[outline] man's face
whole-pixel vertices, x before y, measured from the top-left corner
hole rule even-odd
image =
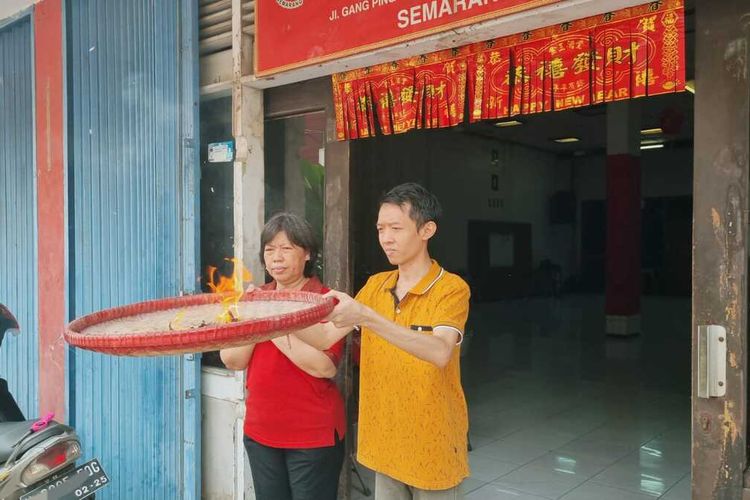
[[[402,206],[386,203],[380,207],[377,223],[379,241],[391,265],[400,265],[413,259],[423,251],[427,244],[429,237],[426,230],[429,223],[418,229],[416,223],[409,215],[411,208],[409,204]]]

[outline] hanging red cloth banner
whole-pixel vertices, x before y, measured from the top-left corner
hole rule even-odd
[[[685,53],[683,0],[664,0],[521,34],[496,39],[396,62],[334,75],[333,79],[338,139],[343,140],[405,132],[412,129],[456,126],[464,121],[464,108],[468,109],[470,122],[500,119],[520,115],[562,110],[613,101],[683,91],[685,86]]]
[[[466,48],[448,50],[334,75],[333,82],[337,123],[337,135],[339,139],[372,137],[377,132],[387,135],[418,129],[440,128],[454,126],[464,121],[467,77]]]

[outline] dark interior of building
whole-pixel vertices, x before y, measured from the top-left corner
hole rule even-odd
[[[466,277],[473,294],[467,337],[461,349],[463,381],[469,403],[472,476],[465,484],[468,498],[613,498],[689,498],[690,443],[689,439],[692,182],[692,93],[645,98],[639,103],[641,187],[640,330],[630,335],[608,335],[606,322],[607,258],[607,106],[521,117],[512,124],[483,123],[455,129],[422,131],[355,142],[352,150],[354,245],[355,289],[372,273],[388,268],[374,231],[379,196],[394,184],[410,181],[422,183],[440,198],[445,212],[430,254],[449,270]]]

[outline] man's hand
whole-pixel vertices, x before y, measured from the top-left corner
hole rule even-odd
[[[454,355],[460,333],[452,328],[438,327],[430,334],[417,334],[407,327],[398,324],[388,319],[344,293],[336,291],[331,291],[324,296],[336,298],[339,302],[331,313],[326,319],[339,329],[350,329],[356,326],[365,327],[370,331],[381,338],[406,352],[441,369],[446,367]]]
[[[326,319],[334,324],[338,328],[352,328],[360,325],[364,322],[367,312],[367,308],[348,295],[342,292],[333,290],[324,295],[327,297],[332,297],[338,300],[338,303]]]

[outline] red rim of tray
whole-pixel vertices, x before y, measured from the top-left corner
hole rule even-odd
[[[219,303],[225,295],[221,294],[202,294],[153,300],[104,310],[78,318],[67,325],[64,334],[65,340],[72,346],[102,353],[118,355],[143,356],[173,355],[209,351],[268,340],[280,336],[291,330],[304,328],[319,322],[331,312],[335,305],[335,299],[315,293],[298,291],[255,291],[243,296],[239,301],[290,301],[307,303],[311,306],[298,311],[221,325],[178,331],[159,331],[144,333],[85,334],[81,332],[94,325],[135,315],[194,306]]]

